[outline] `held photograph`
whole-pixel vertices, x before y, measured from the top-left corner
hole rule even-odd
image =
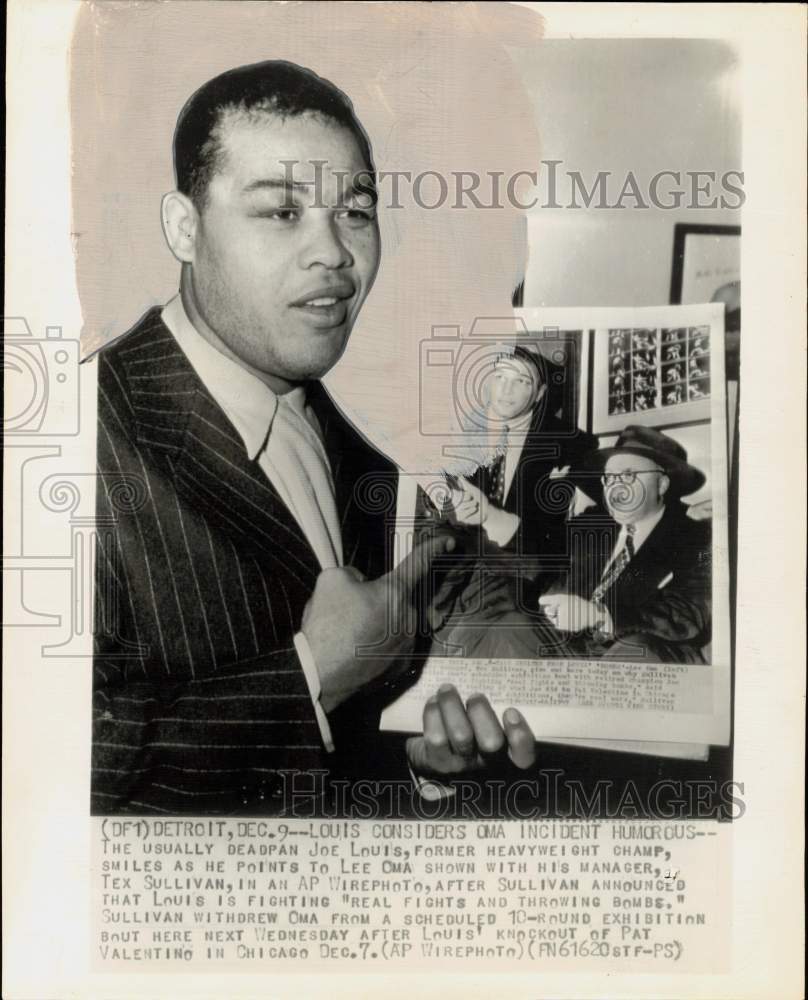
[[[731,669],[725,396],[721,352],[717,357],[715,393],[697,405],[660,406],[627,416],[610,413],[606,401],[614,381],[616,346],[637,344],[647,361],[642,372],[665,366],[665,339],[675,330],[698,330],[702,342],[724,343],[720,308],[709,306],[633,310],[524,310],[524,337],[492,351],[487,390],[483,388],[481,412],[491,423],[489,461],[468,478],[450,474],[403,483],[397,532],[405,551],[422,537],[445,532],[461,539],[455,552],[441,557],[432,578],[433,610],[439,612],[428,660],[416,682],[385,708],[382,725],[390,730],[418,731],[430,689],[447,699],[449,685],[466,697],[484,691],[499,711],[514,705],[541,742],[535,767],[556,770],[604,798],[597,805],[605,816],[630,792],[650,796],[660,778],[730,778]],[[565,350],[571,361],[573,423],[563,421],[564,406],[541,403],[562,380],[545,356],[563,357]],[[552,806],[574,812],[574,801]],[[525,788],[529,767],[518,777]],[[588,745],[589,756],[572,756]]]

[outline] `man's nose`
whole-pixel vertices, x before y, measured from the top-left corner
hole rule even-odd
[[[322,218],[312,223],[308,238],[301,252],[301,265],[306,268],[317,264],[332,269],[351,266],[354,258],[345,244],[341,233],[332,218]]]

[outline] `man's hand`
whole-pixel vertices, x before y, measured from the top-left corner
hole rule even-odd
[[[612,627],[611,617],[606,607],[570,594],[558,593],[556,594],[547,594],[539,598],[539,603],[551,625],[560,631],[575,633],[596,629],[609,632]]]
[[[326,713],[400,664],[413,649],[417,618],[412,599],[415,586],[428,575],[433,558],[454,549],[455,539],[441,533],[422,542],[393,570],[374,581],[366,581],[359,572],[351,567],[328,569],[321,572],[303,614],[302,629],[312,654],[321,682],[320,703]]]
[[[463,496],[455,505],[454,512],[458,522],[469,525],[482,526],[489,540],[503,548],[512,539],[521,521],[518,516],[499,507],[489,501],[483,492],[463,478],[459,477]]]
[[[483,492],[462,477],[458,477],[458,481],[462,490],[462,498],[456,502],[454,509],[455,516],[460,523],[476,526],[484,525],[488,517],[490,506],[487,498]]]
[[[481,694],[472,695],[464,705],[456,689],[451,685],[444,685],[425,704],[423,715],[424,736],[408,739],[407,752],[410,765],[416,774],[438,776],[455,776],[484,768],[488,760],[499,755],[507,755],[518,768],[525,769],[531,766],[536,760],[534,735],[520,713],[514,708],[506,709],[501,724],[486,697]]]

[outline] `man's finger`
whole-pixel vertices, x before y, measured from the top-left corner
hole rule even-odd
[[[410,554],[395,567],[387,575],[391,583],[408,593],[427,576],[434,558],[454,550],[456,543],[453,537],[444,533],[437,533],[416,545]]]
[[[456,689],[451,685],[446,684],[440,687],[438,691],[438,699],[444,728],[454,752],[463,757],[471,757],[475,749],[474,731],[466,713],[466,709]]]
[[[437,696],[432,696],[425,704],[423,712],[423,726],[424,738],[430,749],[437,751],[448,748],[449,740],[444,727],[443,720]]]
[[[533,765],[536,758],[535,739],[532,731],[523,717],[515,708],[509,708],[504,713],[503,720],[508,747],[509,757],[518,768],[525,769]]]
[[[472,726],[477,747],[483,753],[495,754],[505,746],[505,736],[501,725],[487,698],[481,694],[474,694],[466,701],[467,715]]]
[[[554,626],[559,628],[560,622],[560,608],[556,598],[552,597],[540,597],[538,601],[538,607],[544,614],[546,620]]]

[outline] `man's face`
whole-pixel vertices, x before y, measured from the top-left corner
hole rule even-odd
[[[621,453],[612,456],[607,460],[604,471],[607,482],[603,487],[605,503],[612,517],[621,524],[633,524],[659,511],[664,503],[664,496],[669,484],[668,477],[653,460],[645,456],[628,453]],[[613,484],[608,484],[609,475],[634,473],[633,483],[626,483],[616,479]]]
[[[491,378],[490,391],[490,405],[496,416],[506,421],[517,420],[531,410],[543,394],[545,386],[540,386],[537,375],[530,365],[517,358],[504,358],[497,361]]]
[[[223,162],[211,179],[207,200],[197,220],[190,285],[193,308],[224,350],[257,373],[291,382],[323,376],[341,356],[360,308],[373,283],[379,263],[380,243],[375,211],[367,196],[351,192],[352,179],[367,169],[356,141],[348,129],[312,113],[284,120],[270,113],[256,116],[230,115],[222,125]],[[319,186],[312,185],[316,173],[311,161],[322,161]],[[291,168],[282,161],[295,161]]]

